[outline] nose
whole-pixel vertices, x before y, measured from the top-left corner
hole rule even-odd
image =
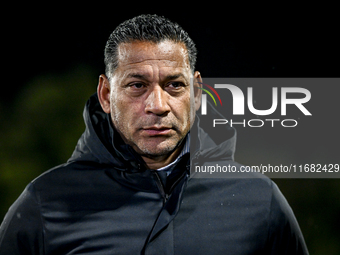
[[[167,115],[170,111],[170,107],[168,103],[168,92],[164,91],[162,87],[157,85],[152,90],[148,96],[145,102],[146,103],[145,108],[145,112],[148,113],[152,113],[158,116],[160,116]]]

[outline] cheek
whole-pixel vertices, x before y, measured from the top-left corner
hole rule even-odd
[[[124,119],[127,119],[122,117],[126,115],[125,111],[126,107],[124,107],[124,104],[122,100],[119,100],[116,95],[111,95],[111,101],[110,99],[111,107],[111,117],[113,121],[113,124],[117,127],[115,128],[120,128],[124,122]]]
[[[118,96],[114,95],[111,98],[111,117],[116,128],[118,128],[122,131],[128,130],[136,121],[138,116],[136,116],[138,112],[138,108],[136,102],[132,102],[122,96]]]
[[[174,113],[181,122],[182,126],[183,129],[187,129],[187,127],[190,123],[191,117],[191,106],[190,99],[181,99],[183,100],[178,100],[174,105]]]

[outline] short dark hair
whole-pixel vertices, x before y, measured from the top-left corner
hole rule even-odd
[[[179,25],[163,17],[155,15],[151,15],[141,15],[125,21],[116,27],[116,28],[111,34],[106,44],[104,57],[106,75],[110,77],[118,66],[118,46],[122,43],[129,43],[135,41],[150,41],[156,43],[166,40],[171,40],[171,41],[184,43],[187,49],[190,67],[192,72],[195,70],[197,51],[195,44],[189,36],[187,32],[182,29]]]

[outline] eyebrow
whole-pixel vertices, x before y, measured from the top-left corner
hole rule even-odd
[[[135,78],[142,79],[146,79],[146,76],[141,74],[135,73],[131,73],[129,74],[128,74],[126,78]]]
[[[167,80],[171,80],[175,79],[180,78],[180,77],[185,78],[183,74],[181,73],[177,73],[179,74],[175,74],[166,76],[165,80],[166,79]]]
[[[134,78],[147,80],[147,77],[145,75],[138,73],[131,73],[127,75],[127,78]],[[186,77],[181,73],[179,73],[175,74],[167,75],[164,80],[173,80],[181,77],[184,78]]]

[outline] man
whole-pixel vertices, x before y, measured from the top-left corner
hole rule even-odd
[[[196,51],[195,45],[182,28],[166,19],[155,15],[141,15],[119,25],[110,36],[105,49],[106,75],[100,75],[97,93],[88,100],[84,112],[86,128],[72,156],[67,163],[48,171],[30,183],[22,194],[9,210],[0,228],[0,254],[155,254],[308,254],[301,232],[291,209],[274,183],[267,178],[253,174],[237,178],[196,178],[189,167],[199,163],[223,161],[224,165],[241,166],[233,161],[235,143],[235,131],[228,126],[224,131],[226,140],[217,139],[204,132],[195,113],[200,107],[201,90],[196,89],[202,80],[199,72],[195,71]],[[219,113],[211,112],[211,116]]]

